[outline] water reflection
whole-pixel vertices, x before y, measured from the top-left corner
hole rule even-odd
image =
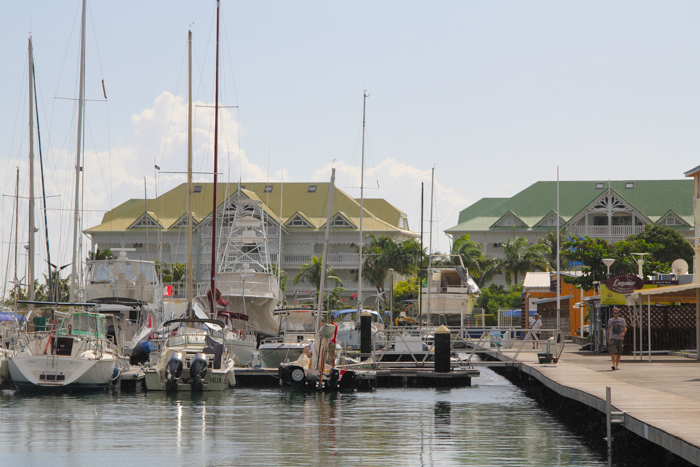
[[[524,466],[557,465],[602,466],[606,461],[583,445],[518,389],[489,372],[484,372],[476,387],[450,390],[379,390],[372,393],[336,394],[312,394],[276,389],[238,389],[216,394],[111,393],[107,394],[28,397],[4,394],[0,399],[0,450],[3,454],[3,465],[78,465],[96,463],[102,466],[146,463],[150,466],[171,465],[319,465],[330,461],[340,465],[513,465]]]

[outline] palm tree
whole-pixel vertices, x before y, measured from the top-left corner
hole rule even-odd
[[[468,234],[465,234],[455,240],[452,249],[452,255],[458,255],[462,258],[462,262],[467,269],[469,273],[479,287],[482,288],[494,278],[492,277],[501,272],[502,261],[499,259],[483,255],[481,245],[471,240]],[[458,260],[454,259],[454,263],[459,264]]]
[[[557,239],[556,232],[553,230],[548,232],[545,236],[540,239],[538,243],[547,246],[549,250],[547,253],[547,258],[549,262],[552,269],[556,270],[557,266],[556,262],[557,254]],[[559,246],[563,245],[569,238],[568,234],[566,234],[564,230],[561,230],[559,237]]]
[[[494,276],[502,272],[503,264],[501,259],[488,256],[482,256],[477,259],[469,270],[470,274],[480,289],[483,289],[486,285],[492,281]]]
[[[300,273],[295,276],[292,283],[296,284],[300,281],[307,281],[314,285],[317,293],[319,292],[321,279],[322,263],[322,259],[314,255],[311,259],[312,262],[301,265],[300,269]],[[326,277],[328,281],[334,281],[337,285],[342,287],[342,281],[335,273],[330,265],[326,265]]]
[[[400,243],[385,235],[377,237],[373,234],[369,234],[371,241],[368,246],[364,248],[365,259],[363,265],[363,278],[377,289],[377,294],[381,296],[384,290],[384,284],[386,280],[390,269],[401,275],[408,275],[412,274],[416,271],[418,254],[420,251],[420,246],[415,239],[410,239]]]
[[[503,261],[503,269],[505,273],[507,284],[518,283],[518,276],[529,271],[547,271],[550,266],[546,255],[548,251],[547,245],[537,244],[528,246],[527,241],[524,237],[518,237],[509,240],[505,243],[503,249],[505,257]]]

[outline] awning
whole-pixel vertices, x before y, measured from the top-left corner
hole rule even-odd
[[[557,297],[547,297],[549,298],[545,298],[532,301],[532,304],[537,305],[547,303],[555,302],[557,301]],[[561,300],[565,300],[572,299],[574,295],[568,295],[566,296],[560,296],[559,299]]]
[[[640,298],[646,299],[649,295],[661,300],[659,301],[668,302],[696,303],[696,292],[700,287],[700,283],[692,283],[683,285],[662,287],[649,289],[641,289],[630,294],[631,297],[636,300]]]

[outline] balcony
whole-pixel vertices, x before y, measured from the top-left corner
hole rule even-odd
[[[631,226],[633,225],[614,225],[612,226],[574,226],[566,228],[570,234],[580,236],[599,237],[603,238],[608,237],[626,237],[635,234],[641,233],[644,229],[644,225]]]

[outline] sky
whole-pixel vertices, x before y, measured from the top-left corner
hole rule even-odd
[[[700,3],[689,1],[381,1],[326,2],[314,1],[223,1],[221,7],[221,106],[220,169],[223,181],[329,181],[332,167],[337,168],[336,186],[359,197],[362,138],[363,95],[366,91],[365,197],[383,197],[407,214],[412,231],[420,231],[421,187],[424,183],[426,236],[430,229],[431,172],[434,168],[433,250],[446,251],[450,245],[444,230],[457,224],[458,212],[483,197],[510,197],[538,180],[565,180],[611,180],[682,179],[684,172],[699,165],[700,91]],[[186,168],[187,30],[193,33],[193,91],[195,103],[194,166],[200,180],[211,180],[213,136],[215,1],[156,0],[88,1],[86,46],[86,117],[84,176],[84,229],[98,224],[104,212],[131,198],[155,197],[183,182]],[[80,0],[25,0],[0,4],[2,67],[0,126],[0,164],[2,191],[2,276],[12,277],[12,229],[16,168],[20,168],[20,239],[27,239],[28,149],[27,42],[32,35],[44,164],[52,263],[70,263],[77,107]],[[40,269],[47,255],[37,246],[37,264]],[[39,218],[40,242],[44,243],[43,219]],[[20,270],[27,256],[20,251]]]

